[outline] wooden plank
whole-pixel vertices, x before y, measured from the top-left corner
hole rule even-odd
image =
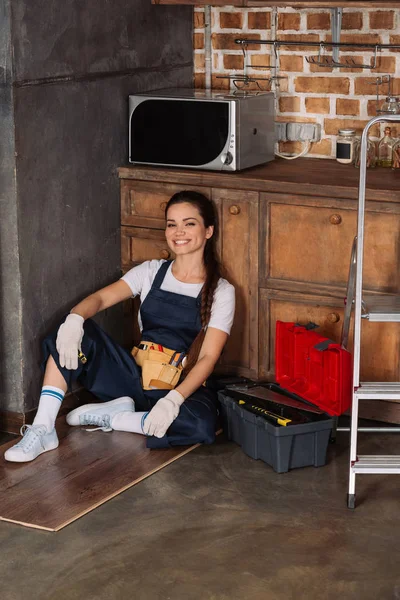
[[[52,531],[57,531],[194,449],[197,445],[154,450],[146,449],[146,437],[141,435],[115,431],[107,433],[101,431],[89,432],[79,427],[68,427],[64,416],[57,419],[57,430],[61,444],[56,450],[46,453],[29,463],[12,463],[5,461],[3,457],[4,451],[15,443],[15,440],[2,446],[2,457],[0,461],[0,520],[7,521],[30,527]]]

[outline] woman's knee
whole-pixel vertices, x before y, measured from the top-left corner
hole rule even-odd
[[[188,432],[190,429],[190,437],[195,438],[200,443],[210,444],[214,442],[215,438],[216,420],[217,422],[216,413],[210,410],[204,411],[200,411],[197,413],[186,406],[182,416],[184,420],[184,429]]]

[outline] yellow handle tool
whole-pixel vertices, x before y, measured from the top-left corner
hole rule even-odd
[[[239,400],[238,405],[245,405],[245,408],[249,409],[250,411],[263,416],[272,420],[278,424],[282,426],[286,426],[291,423],[291,419],[286,418],[266,410],[256,405],[247,402],[243,400]]]

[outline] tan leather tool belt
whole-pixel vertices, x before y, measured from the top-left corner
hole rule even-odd
[[[134,347],[131,352],[137,364],[142,370],[142,385],[144,390],[159,389],[172,390],[178,384],[182,371],[182,361],[184,357],[184,353],[179,353],[171,349],[166,348],[159,344],[152,342],[141,341],[138,347]]]

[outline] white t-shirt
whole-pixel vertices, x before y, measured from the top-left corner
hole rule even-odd
[[[210,320],[208,326],[219,329],[229,334],[232,326],[235,309],[235,289],[229,282],[222,278],[220,278],[215,291],[211,312]],[[165,260],[151,260],[143,263],[129,270],[121,279],[127,283],[131,290],[133,296],[139,295],[142,303],[149,292],[157,272]],[[172,262],[169,267],[162,283],[160,289],[171,292],[191,297],[197,297],[199,294],[203,285],[202,283],[185,283],[176,279],[172,273]],[[140,330],[142,331],[142,323],[140,313],[138,318]]]

